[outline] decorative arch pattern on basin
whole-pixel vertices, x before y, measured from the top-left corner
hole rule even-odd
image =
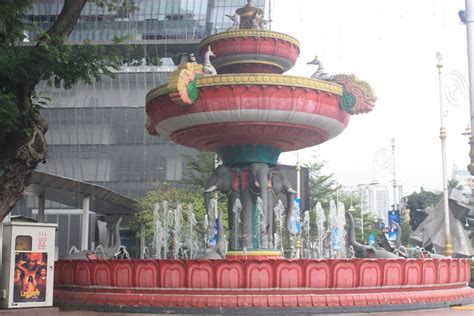
[[[466,287],[470,277],[470,261],[466,259],[337,259],[321,260],[303,259],[293,260],[283,259],[202,260],[153,260],[88,260],[60,261],[55,264],[55,300],[60,304],[76,303],[130,306],[151,304],[156,307],[180,307],[184,308],[203,307],[289,307],[293,306],[322,307],[419,303],[474,299],[474,289]]]

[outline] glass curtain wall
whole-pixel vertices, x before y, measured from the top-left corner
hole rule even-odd
[[[105,77],[91,85],[78,84],[67,90],[48,86],[46,82],[40,84],[37,89],[40,95],[51,97],[51,102],[42,112],[49,125],[47,139],[49,150],[47,162],[38,166],[39,171],[101,185],[130,198],[140,197],[153,187],[154,181],[169,181],[179,184],[185,174],[186,156],[195,153],[192,149],[177,145],[163,138],[150,136],[144,127],[145,119],[145,96],[149,90],[166,82],[171,71],[177,68],[166,57],[192,52],[190,51],[171,50],[170,42],[192,43],[195,51],[200,39],[210,34],[227,30],[231,23],[225,14],[233,15],[236,9],[245,5],[247,0],[135,0],[133,6],[124,7],[112,12],[99,7],[93,2],[87,3],[69,40],[76,43],[87,39],[96,44],[108,44],[116,37],[129,36],[135,48],[130,50],[124,49],[128,62],[113,78]],[[47,221],[60,223],[58,243],[62,257],[73,244],[79,247],[80,213],[70,213],[68,206],[46,200]],[[47,30],[54,22],[63,5],[62,0],[36,0],[26,18],[38,28],[27,35],[33,40],[40,30]],[[34,217],[38,206],[37,197],[24,196],[11,214]],[[164,54],[151,56],[146,52],[150,45],[163,48]],[[264,8],[265,0],[256,0],[254,5]],[[93,237],[94,225],[90,226]]]
[[[74,29],[69,38],[70,41],[82,41],[86,39],[94,41],[110,41],[117,37],[129,36],[133,40],[187,39],[200,39],[213,33],[225,31],[231,24],[229,20],[225,15],[233,15],[237,9],[247,4],[247,0],[136,0],[131,4],[112,11],[99,7],[93,2],[87,3]],[[57,0],[38,0],[34,5],[28,16],[28,20],[38,25],[40,29],[48,29],[52,24],[61,10],[63,1]],[[265,0],[254,0],[252,5],[265,9]],[[34,37],[37,32],[33,32],[29,35]]]

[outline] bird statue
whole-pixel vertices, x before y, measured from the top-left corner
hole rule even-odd
[[[216,56],[211,49],[211,46],[208,46],[208,51],[204,54],[204,58],[203,69],[204,74],[211,75],[216,75],[217,73],[216,69],[214,67],[211,63],[210,61],[210,57],[216,57]]]
[[[225,31],[235,31],[239,30],[239,24],[238,19],[236,14],[232,15],[233,16],[229,15],[226,14],[225,16],[229,18],[232,22],[232,25]]]
[[[315,73],[310,77],[314,79],[325,80],[330,80],[333,78],[329,74],[325,72],[324,67],[321,61],[319,59],[317,54],[314,59],[306,64],[311,64],[319,66]]]

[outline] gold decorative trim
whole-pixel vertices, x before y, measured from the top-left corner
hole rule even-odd
[[[282,70],[286,70],[285,69],[281,64],[274,62],[259,60],[233,60],[235,61],[226,62],[218,65],[219,68],[225,67],[230,65],[239,64],[259,64],[270,65],[278,68]]]
[[[309,78],[276,74],[230,74],[202,77],[197,80],[197,88],[222,85],[275,85],[305,88],[320,90],[342,96],[343,92],[342,86],[338,84],[326,81]]]
[[[301,43],[295,38],[286,34],[277,32],[260,30],[239,30],[237,31],[233,31],[218,33],[210,36],[204,39],[199,43],[198,50],[204,47],[217,40],[230,39],[242,37],[266,37],[285,41],[289,42],[293,44],[299,48]]]
[[[301,77],[276,74],[259,74],[244,73],[240,74],[227,74],[201,77],[197,79],[197,88],[217,86],[236,85],[260,85],[296,87],[323,91],[337,95],[342,96],[343,92],[343,89],[341,85],[336,83],[316,79]],[[176,90],[170,90],[168,85],[166,84],[153,89],[146,95],[146,102],[147,104],[154,98],[161,95],[172,92],[176,92]]]
[[[226,256],[281,256],[281,252],[280,251],[270,250],[258,250],[254,251],[228,251],[226,254]]]
[[[191,99],[188,93],[188,86],[189,82],[193,81],[197,75],[203,75],[203,67],[201,64],[193,63],[184,63],[179,66],[177,71],[172,72],[168,81],[168,90],[174,92],[170,94],[171,100],[177,104],[184,105],[188,105],[193,104],[194,100]]]
[[[146,96],[146,104],[147,104],[153,99],[159,96],[172,92],[177,92],[177,89],[173,91],[168,88],[168,84],[163,84],[149,91]]]

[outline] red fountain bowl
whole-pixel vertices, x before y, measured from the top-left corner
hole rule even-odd
[[[253,30],[239,30],[220,33],[204,38],[199,45],[199,52],[202,57],[210,45],[216,57],[212,59],[212,63],[219,74],[234,73],[282,73],[293,67],[300,53],[299,42],[297,39],[285,34],[271,31]]]
[[[195,104],[179,105],[171,100],[170,95],[177,93],[168,85],[163,85],[150,91],[147,95],[147,111],[152,125],[158,134],[170,138],[177,143],[201,150],[216,151],[224,146],[256,144],[276,148],[282,151],[292,151],[320,144],[340,134],[348,124],[351,115],[340,107],[340,98],[343,92],[342,87],[335,83],[308,78],[270,74],[228,74],[197,78],[196,83],[198,94]]]
[[[184,314],[196,308],[214,310],[227,314],[246,308],[269,312],[296,309],[301,313],[305,307],[308,314],[339,312],[360,312],[415,309],[440,308],[455,304],[470,304],[474,298],[474,289],[467,287],[470,277],[470,259],[339,259],[317,260],[309,259],[287,260],[259,260],[255,259],[235,260],[147,260],[62,260],[55,263],[54,290],[55,305],[111,311],[180,312]]]

